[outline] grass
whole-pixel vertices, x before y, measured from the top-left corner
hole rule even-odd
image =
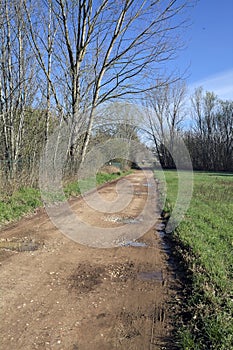
[[[104,173],[98,173],[96,177],[90,178],[85,179],[77,181],[73,181],[68,183],[66,183],[64,190],[66,197],[69,197],[73,195],[79,195],[79,194],[90,190],[96,186],[96,185],[99,186],[107,182],[112,181],[115,179],[119,178],[119,177],[127,175],[129,172],[120,172],[120,171],[117,173],[110,174]]]
[[[22,187],[11,195],[10,196],[5,193],[0,195],[0,225],[5,224],[9,222],[17,220],[27,213],[33,212],[37,208],[43,206],[40,190],[38,189],[27,187]],[[83,192],[87,191],[94,187],[128,174],[130,172],[120,172],[112,174],[101,173],[97,174],[96,178],[77,181],[67,181],[64,185],[64,196],[57,192],[51,193],[46,193],[46,199],[50,202],[55,202],[64,200],[72,196],[76,196]]]
[[[42,202],[40,198],[40,192],[38,189],[30,188],[22,188],[17,191],[10,196],[5,195],[4,197],[0,198],[0,224],[12,221],[18,219],[25,214],[32,211],[36,208],[42,205]]]
[[[172,234],[187,270],[187,275],[191,275],[191,292],[182,306],[190,314],[189,322],[184,323],[179,333],[179,343],[182,349],[189,350],[198,350],[213,349],[224,350],[233,348],[233,233],[232,224],[233,202],[233,174],[225,174],[194,172],[194,188],[192,200],[184,219]],[[177,192],[177,173],[173,171],[165,171],[167,187],[167,195],[165,211],[171,211],[174,205]]]

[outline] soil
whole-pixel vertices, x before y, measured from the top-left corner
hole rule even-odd
[[[35,215],[23,219],[2,229],[0,233],[0,339],[1,349],[8,350],[60,349],[67,350],[98,350],[127,349],[137,350],[176,349],[172,338],[173,324],[173,309],[170,302],[176,298],[176,289],[177,283],[162,238],[159,232],[161,225],[159,209],[155,208],[155,224],[135,242],[127,242],[111,248],[96,248],[80,244],[69,239],[54,226],[43,209],[38,210]],[[140,213],[145,204],[148,189],[145,185],[145,175],[143,171],[136,171],[126,177],[134,187],[134,195],[130,203],[123,211],[109,215],[103,215],[89,207],[83,198],[73,198],[70,202],[73,211],[93,225],[100,227],[117,227],[125,225],[127,231],[134,231],[136,223],[132,220]],[[116,198],[116,181],[99,188],[99,194],[108,200]],[[153,201],[157,195],[155,190]]]

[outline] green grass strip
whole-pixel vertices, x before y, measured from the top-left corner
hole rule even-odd
[[[5,224],[9,222],[17,220],[26,214],[32,212],[37,208],[43,206],[43,203],[41,199],[41,194],[39,189],[31,188],[27,187],[23,187],[16,191],[10,196],[5,195],[0,198],[0,224]],[[81,193],[80,188],[81,186],[82,192],[87,191],[91,189],[96,186],[99,186],[105,183],[126,175],[131,172],[120,172],[112,174],[100,173],[97,174],[96,178],[69,182],[64,185],[64,196],[49,193],[48,196],[51,201],[55,202],[64,200],[72,196],[76,196]]]
[[[190,206],[184,219],[173,233],[173,237],[178,244],[181,242],[184,247],[187,247],[184,258],[192,277],[192,292],[189,296],[185,306],[187,310],[191,313],[191,319],[188,324],[184,324],[179,334],[179,340],[181,348],[187,350],[203,350],[207,349],[222,350],[228,350],[233,348],[233,229],[232,225],[233,209],[233,174],[206,173],[194,172],[194,188],[193,195]],[[165,210],[170,211],[174,205],[178,187],[176,171],[165,171],[166,182],[167,186],[167,194]]]

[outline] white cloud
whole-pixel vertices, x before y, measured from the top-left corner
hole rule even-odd
[[[191,95],[193,93],[194,89],[200,86],[202,86],[205,91],[210,91],[215,93],[219,98],[224,99],[228,99],[233,100],[233,69],[231,70],[225,71],[215,75],[210,76],[202,80],[193,83],[188,87]]]

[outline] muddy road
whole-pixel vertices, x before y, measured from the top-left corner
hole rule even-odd
[[[134,190],[130,203],[122,210],[116,213],[103,213],[93,209],[81,198],[71,200],[70,205],[73,211],[85,222],[106,232],[107,228],[125,227],[125,236],[118,245],[110,248],[92,247],[72,241],[58,230],[49,219],[45,210],[39,209],[38,213],[6,228],[0,231],[0,314],[1,318],[0,329],[0,348],[6,350],[62,349],[67,350],[100,350],[125,349],[140,350],[173,349],[171,333],[172,329],[172,309],[169,302],[175,295],[175,282],[162,241],[157,229],[160,225],[159,212],[156,205],[156,189],[150,199],[151,212],[135,220],[142,211],[148,198],[148,186],[143,171],[137,171],[127,177],[129,187]],[[99,191],[99,195],[111,202],[117,195],[115,182],[102,187]],[[132,243],[130,238],[134,237],[136,225],[146,226],[142,236]],[[148,230],[146,223],[153,215],[154,224]],[[123,188],[127,193],[127,183]]]

